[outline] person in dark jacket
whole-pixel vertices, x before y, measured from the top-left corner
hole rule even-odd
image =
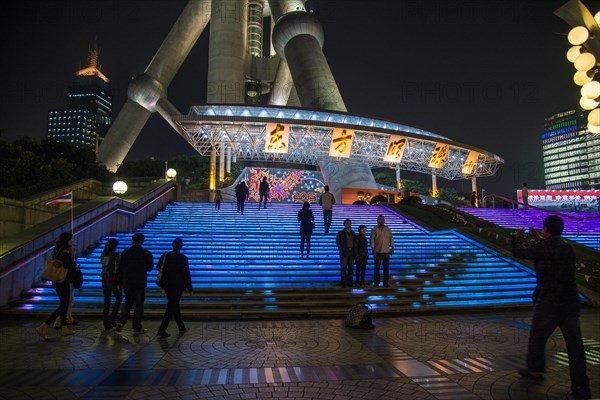
[[[147,332],[142,325],[142,321],[144,309],[145,293],[145,289],[147,285],[147,273],[153,269],[153,258],[151,253],[142,247],[145,237],[142,233],[135,233],[132,237],[132,246],[122,252],[119,265],[118,278],[123,284],[126,299],[122,309],[120,320],[116,329],[119,333],[127,321],[132,307],[135,307],[132,324],[135,336]]]
[[[191,275],[189,268],[189,262],[187,257],[180,252],[183,245],[182,239],[176,238],[172,243],[173,251],[164,253],[160,258],[158,263],[159,273],[161,273],[161,286],[164,290],[167,296],[168,302],[157,336],[160,338],[165,338],[171,336],[166,331],[170,322],[171,318],[174,318],[181,334],[187,330],[182,320],[180,310],[180,302],[184,289],[191,295],[192,293]]]
[[[518,371],[521,376],[537,381],[544,380],[545,364],[545,346],[556,327],[560,327],[567,346],[572,391],[576,398],[591,398],[589,381],[586,371],[586,358],[580,326],[580,301],[575,278],[575,253],[570,244],[560,237],[565,224],[560,217],[552,215],[544,219],[541,241],[528,247],[523,240],[524,236],[522,232],[513,235],[512,250],[515,257],[534,260],[537,284],[533,295],[534,307],[528,345],[527,368]]]
[[[304,246],[306,242],[306,250],[307,258],[310,258],[311,242],[311,238],[312,232],[314,228],[314,214],[312,210],[310,210],[310,202],[304,202],[302,209],[298,213],[297,219],[300,224],[300,237],[301,235],[300,248],[301,258],[303,258],[304,250]]]
[[[47,340],[48,338],[46,333],[48,326],[54,322],[59,316],[61,325],[61,336],[66,336],[73,335],[75,332],[69,329],[67,325],[67,312],[71,295],[71,282],[70,280],[71,272],[77,268],[74,258],[73,237],[70,232],[64,232],[59,235],[56,241],[52,257],[62,262],[63,267],[69,270],[63,282],[52,282],[52,286],[58,295],[60,302],[59,307],[51,313],[47,320],[37,327],[36,331],[42,339]]]
[[[264,209],[268,208],[267,207],[267,203],[269,190],[269,184],[267,181],[267,177],[263,177],[262,181],[259,186],[259,205],[258,209],[260,210],[262,201],[264,200]]]
[[[340,257],[341,279],[341,287],[353,286],[354,247],[354,243],[356,235],[352,228],[352,222],[349,218],[344,221],[344,229],[338,232],[336,238],[336,242],[339,252]]]
[[[366,267],[368,260],[368,243],[366,235],[366,231],[367,229],[365,225],[360,225],[358,228],[358,234],[355,239],[354,246],[356,269],[356,285],[365,285],[365,281]]]
[[[114,238],[109,238],[101,255],[102,272],[101,273],[103,296],[104,296],[103,313],[103,324],[106,331],[116,327],[116,320],[118,312],[122,302],[122,284],[118,279],[118,269],[120,254],[116,251],[118,244],[118,240]],[[111,298],[114,294],[115,301],[112,312],[110,315]]]
[[[235,192],[237,203],[237,212],[242,214],[243,216],[245,202],[247,199],[249,195],[249,190],[244,181],[241,181],[235,188]]]

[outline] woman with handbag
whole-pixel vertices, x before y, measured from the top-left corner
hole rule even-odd
[[[173,251],[163,253],[158,262],[158,273],[157,284],[165,291],[168,301],[167,307],[157,334],[158,338],[166,338],[170,336],[166,331],[170,322],[171,318],[174,318],[181,334],[187,330],[181,318],[180,303],[183,291],[187,289],[188,293],[192,294],[191,278],[188,259],[185,255],[181,254],[181,249],[183,244],[182,239],[176,238],[172,243]]]
[[[121,282],[118,281],[118,266],[120,254],[116,251],[118,244],[118,240],[114,238],[109,238],[101,256],[102,271],[101,273],[103,294],[104,298],[103,311],[103,324],[106,331],[116,326],[116,319],[122,300]],[[109,316],[112,294],[115,298],[115,301],[112,312]]]
[[[300,247],[301,258],[303,258],[304,250],[304,246],[306,242],[306,250],[307,258],[310,258],[311,242],[311,238],[312,232],[315,227],[314,220],[314,214],[312,210],[310,210],[310,202],[304,202],[302,209],[298,213],[297,219],[300,224],[300,234],[301,238]]]
[[[69,231],[61,233],[56,241],[54,250],[52,256],[53,260],[58,260],[67,271],[65,278],[62,282],[53,281],[52,285],[58,296],[60,301],[60,305],[41,325],[36,328],[36,332],[45,340],[49,339],[46,334],[47,329],[57,317],[60,317],[61,327],[61,336],[66,336],[73,335],[75,332],[69,329],[67,325],[67,312],[71,295],[71,290],[70,275],[68,272],[75,270],[77,267],[74,258],[74,253],[72,235]]]

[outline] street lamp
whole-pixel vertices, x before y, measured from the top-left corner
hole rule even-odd
[[[600,134],[600,82],[599,66],[600,56],[600,10],[593,16],[580,0],[570,0],[554,13],[572,26],[567,38],[572,47],[567,51],[567,59],[574,64],[576,71],[573,79],[576,84],[581,87],[581,94],[580,105],[584,110],[589,111],[587,128],[590,133]]]
[[[174,179],[176,176],[177,175],[177,171],[175,169],[171,168],[170,168],[166,171],[166,175],[167,179]]]
[[[126,193],[126,192],[128,188],[126,183],[122,181],[117,181],[113,184],[112,188],[114,193],[118,195],[122,195],[122,194]]]

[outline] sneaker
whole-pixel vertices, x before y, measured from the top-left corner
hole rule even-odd
[[[167,338],[171,336],[170,334],[165,331],[160,331],[157,333],[157,337],[160,338]]]
[[[542,373],[533,373],[528,370],[524,369],[520,369],[517,371],[520,376],[535,381],[540,382],[544,380],[544,377]]]
[[[123,325],[121,323],[117,323],[116,326],[115,331],[120,332],[122,332],[123,329]]]

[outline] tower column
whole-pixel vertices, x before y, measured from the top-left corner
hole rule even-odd
[[[210,21],[210,36],[208,68],[207,103],[212,104],[219,103],[244,104],[245,98],[245,77],[244,66],[247,54],[248,10],[248,0],[212,0],[212,15]]]
[[[432,179],[432,197],[436,197],[435,198],[439,197],[439,195],[437,185],[437,176],[433,174],[431,175]]]
[[[225,151],[226,153],[225,145],[221,145],[220,149],[219,166],[219,175],[218,179],[220,183],[224,181],[225,173],[225,158],[226,156]]]
[[[226,165],[226,173],[229,174],[231,173],[231,160],[232,162],[231,147],[229,146],[227,146]]]
[[[398,189],[402,189],[401,177],[400,168],[397,168],[396,171],[396,179],[397,187]]]
[[[211,150],[210,157],[210,161],[209,184],[209,188],[210,190],[209,201],[213,202],[214,198],[214,192],[216,189],[216,151],[214,148]]]
[[[478,191],[477,188],[477,183],[476,178],[474,175],[471,179],[472,189],[472,191],[476,192]]]

